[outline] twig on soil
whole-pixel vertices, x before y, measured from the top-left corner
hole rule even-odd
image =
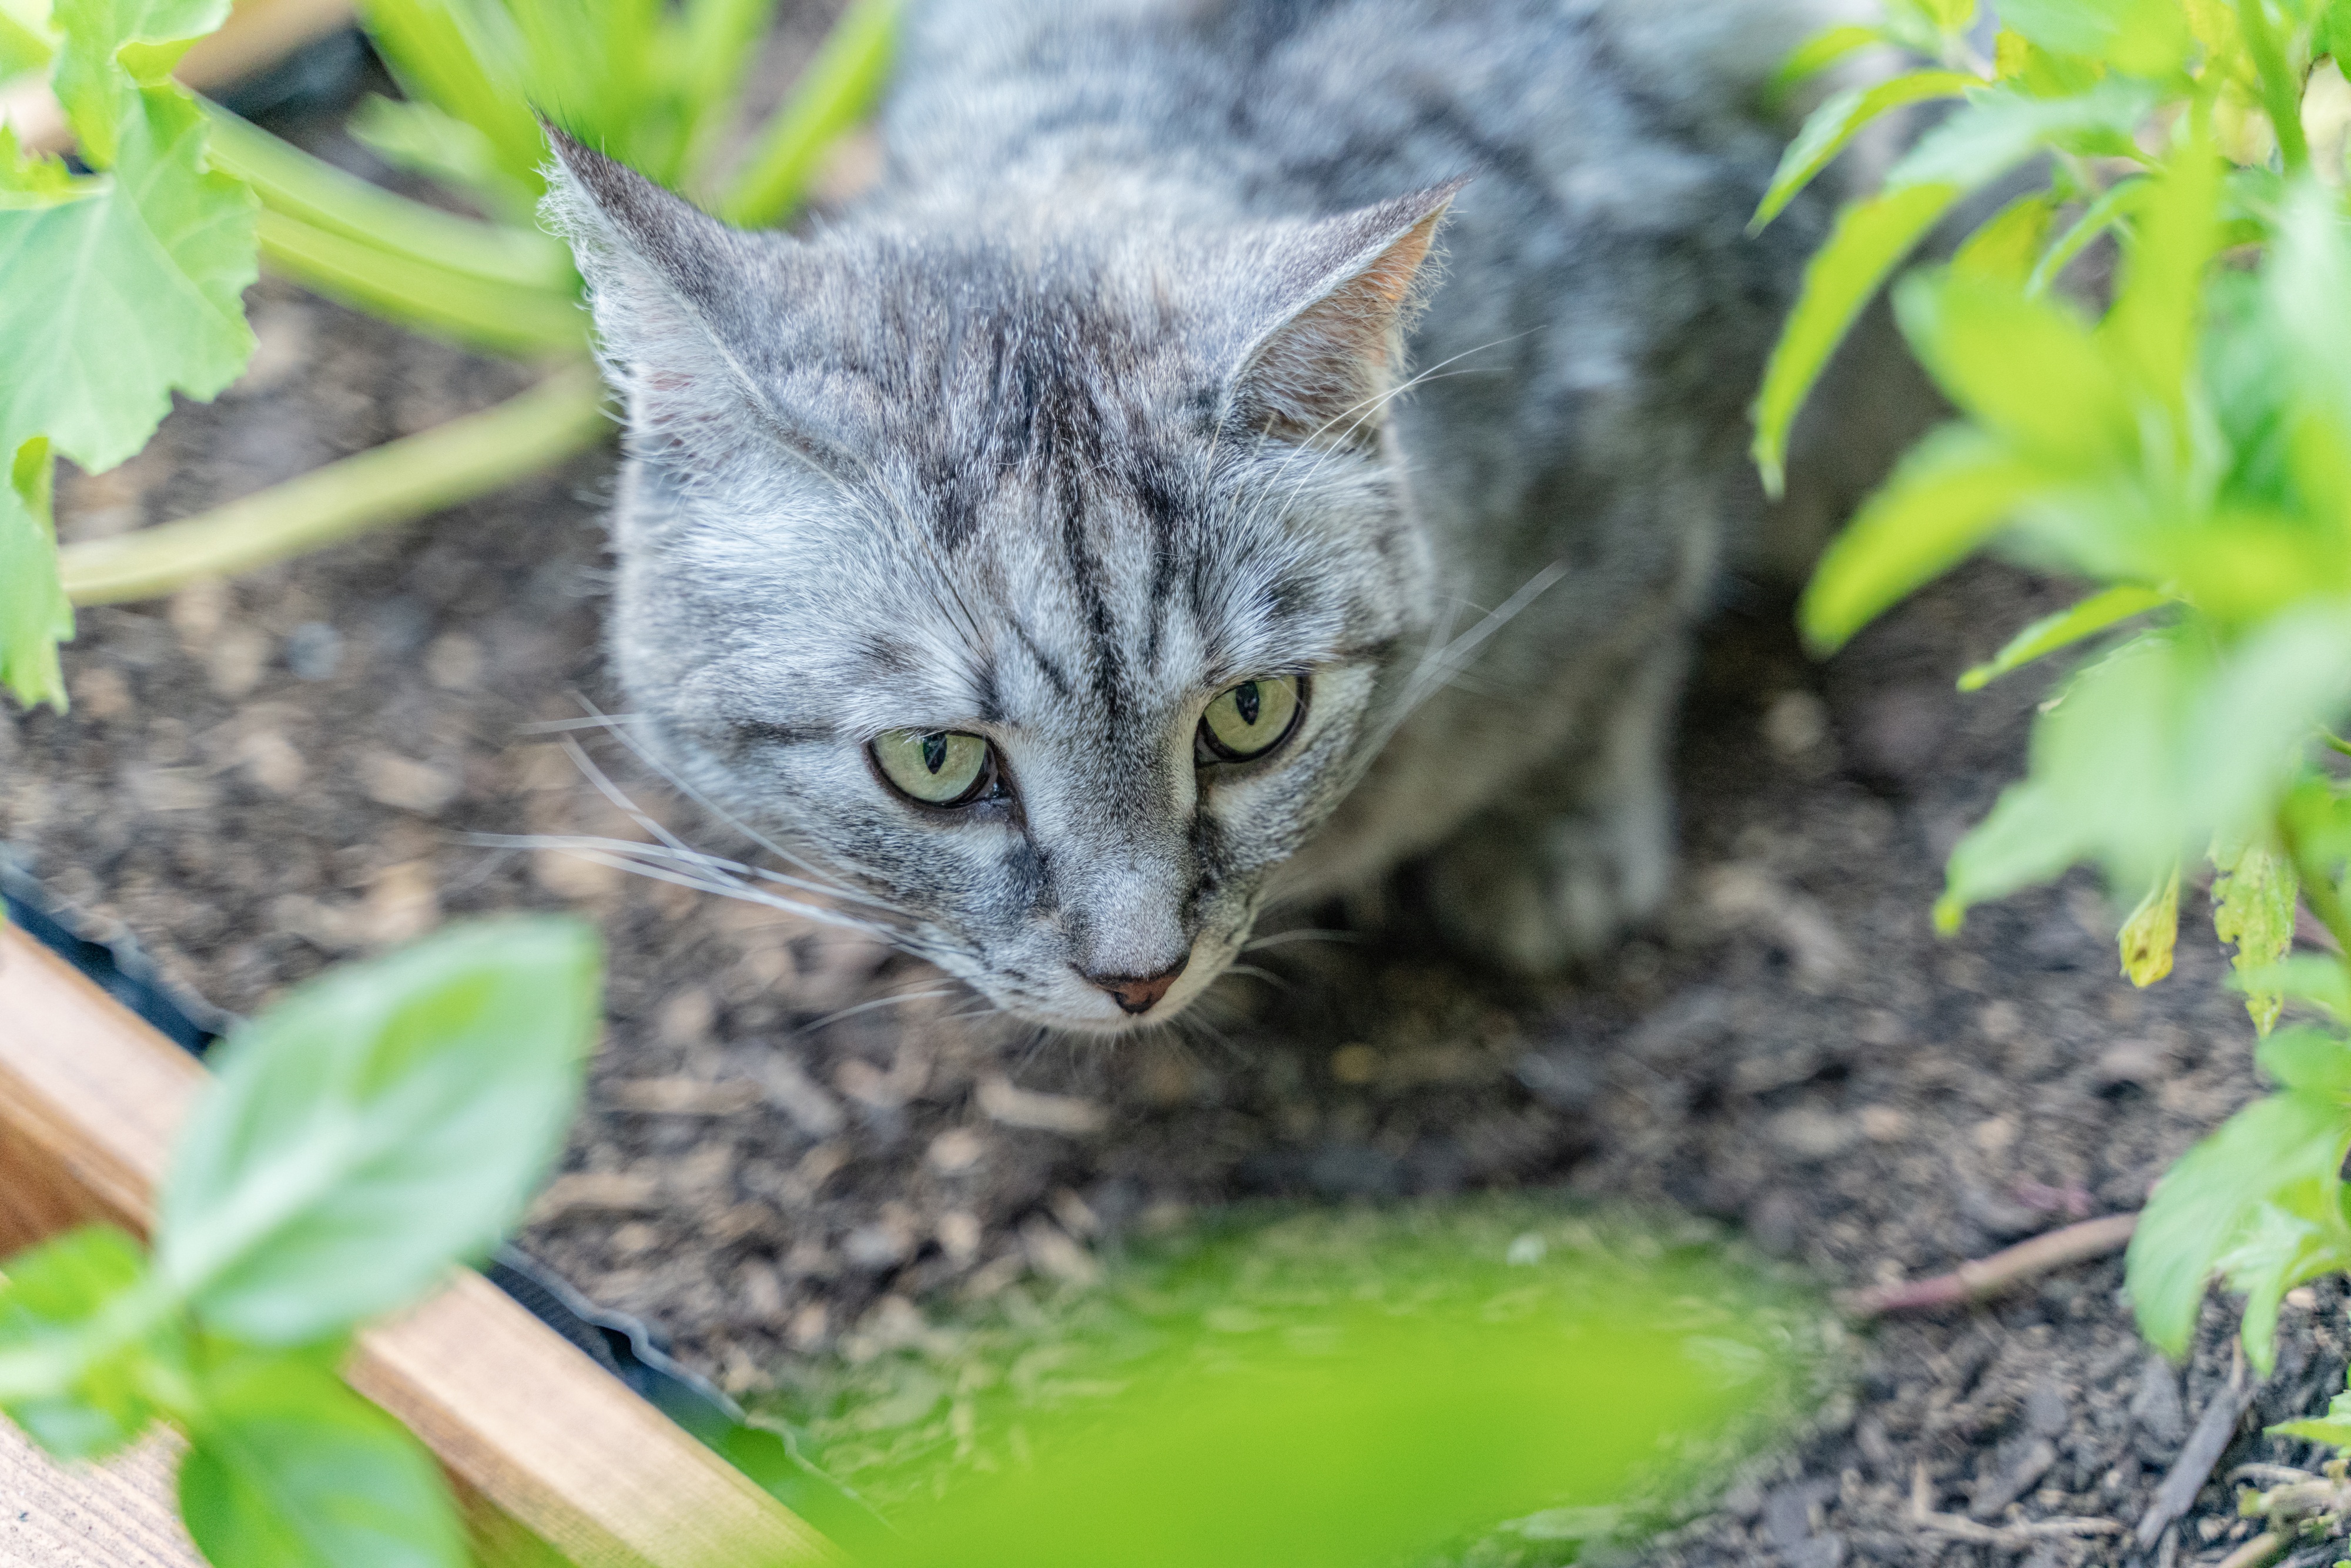
[[[2290,1544],[2291,1537],[2273,1530],[2251,1538],[2222,1560],[2215,1568],[2262,1568],[2278,1555]]]
[[[2152,1547],[2167,1528],[2189,1511],[2233,1436],[2256,1391],[2247,1371],[2241,1345],[2234,1346],[2229,1383],[2212,1397],[2138,1523],[2135,1537],[2142,1550]]]
[[[1925,1465],[1918,1462],[1913,1469],[1909,1517],[1912,1526],[1973,1543],[2016,1549],[2053,1538],[2077,1538],[2124,1533],[2125,1527],[2115,1520],[2076,1516],[2060,1516],[2036,1521],[2021,1521],[1999,1526],[1987,1525],[1967,1517],[1936,1511]]]
[[[2111,1253],[2127,1244],[2138,1218],[2136,1213],[2102,1217],[2050,1231],[1939,1276],[1843,1292],[1837,1301],[1850,1316],[1865,1319],[1895,1312],[1929,1310],[1973,1302],[2053,1270]]]

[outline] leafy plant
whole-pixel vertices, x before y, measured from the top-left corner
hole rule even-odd
[[[1947,263],[1913,270],[1893,290],[1899,327],[1959,415],[1914,448],[1826,553],[1800,608],[1805,637],[1825,653],[1924,582],[1987,548],[2093,586],[2072,608],[2026,627],[1959,684],[1971,690],[2056,652],[2089,646],[2034,725],[2028,771],[1951,853],[1938,922],[1955,930],[1969,906],[2092,862],[2134,911],[2121,931],[2125,972],[2142,986],[2169,971],[2183,868],[2200,856],[2213,868],[2211,904],[2278,1092],[2248,1107],[2172,1168],[2152,1197],[2129,1250],[2128,1284],[2144,1333],[2182,1354],[2213,1272],[2247,1297],[2242,1336],[2257,1366],[2268,1368],[2278,1302],[2295,1282],[2351,1265],[2341,1166],[2351,1142],[2351,927],[2344,903],[2351,816],[2331,729],[2351,707],[2351,245],[2342,189],[2351,5],[2338,0],[2009,0],[1989,59],[1973,50],[1974,0],[1896,0],[1881,28],[1844,31],[1814,45],[1797,69],[1881,40],[1934,57],[1937,65],[1830,98],[1791,147],[1757,217],[1761,224],[1875,114],[1931,96],[1953,101],[1890,168],[1879,192],[1847,207],[1812,265],[1756,403],[1756,459],[1774,487],[1794,413],[1847,325],[1923,236],[1966,197],[2006,178],[2022,189],[1972,228]],[[2297,904],[2306,904],[2334,953],[2294,955]],[[2110,288],[2078,266],[2103,243],[2120,258]],[[2289,1000],[2325,1021],[2272,1032]]]
[[[179,56],[227,18],[230,0],[15,0],[0,12],[0,75],[46,69],[89,173],[26,152],[0,129],[0,680],[24,703],[66,704],[57,646],[73,634],[72,606],[154,596],[195,577],[246,569],[488,491],[582,449],[608,427],[569,253],[532,221],[547,155],[539,112],[748,226],[779,222],[795,207],[825,147],[869,105],[886,66],[897,0],[856,0],[789,101],[756,131],[740,165],[720,179],[721,138],[738,114],[743,72],[774,0],[364,0],[360,16],[406,95],[365,104],[353,129],[390,161],[435,179],[490,216],[472,220],[373,186],[209,105],[170,80]],[[101,472],[139,451],[178,394],[208,400],[237,376],[254,347],[240,304],[257,261],[330,298],[464,345],[554,367],[539,385],[510,401],[190,518],[57,551],[50,505],[55,457]]]
[[[1501,1197],[1337,1212],[1248,1210],[1155,1242],[1112,1264],[1102,1285],[1037,1301],[1014,1285],[995,1307],[900,1331],[900,1349],[851,1343],[850,1364],[796,1368],[803,1385],[789,1403],[822,1464],[889,1515],[896,1531],[855,1540],[860,1561],[873,1564],[1126,1564],[1196,1568],[1419,1562],[1492,1530],[1512,1560],[1636,1539],[1689,1497],[1691,1478],[1728,1472],[1764,1427],[1784,1419],[1812,1394],[1826,1317],[1820,1306],[1729,1254],[1704,1227],[1669,1228],[1564,1211],[1555,1198]]]
[[[470,1558],[438,1468],[414,1439],[335,1375],[356,1325],[418,1300],[459,1260],[481,1256],[515,1224],[560,1145],[601,1019],[598,944],[587,927],[568,918],[515,917],[449,928],[384,958],[336,970],[297,990],[218,1048],[215,1076],[183,1128],[160,1201],[152,1252],[113,1227],[79,1228],[7,1260],[0,1274],[0,1407],[54,1456],[84,1459],[123,1446],[159,1417],[180,1427],[190,1441],[179,1478],[183,1519],[209,1560],[238,1568],[461,1568]]]

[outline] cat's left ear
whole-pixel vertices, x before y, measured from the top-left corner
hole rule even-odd
[[[605,358],[626,398],[633,437],[653,442],[656,457],[670,449],[727,449],[756,426],[770,435],[786,423],[775,406],[776,313],[806,287],[787,239],[736,230],[632,170],[549,124],[545,129],[555,155],[542,213],[549,225],[569,241],[584,277]]]
[[[1375,436],[1378,413],[1402,366],[1404,337],[1435,278],[1431,255],[1437,228],[1466,178],[1313,224],[1273,246],[1275,319],[1249,344],[1233,382],[1229,407],[1238,422],[1255,431],[1292,442],[1367,445]]]

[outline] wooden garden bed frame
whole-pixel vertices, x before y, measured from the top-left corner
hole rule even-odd
[[[346,1375],[354,1387],[408,1426],[442,1460],[486,1563],[546,1563],[545,1542],[582,1568],[695,1568],[842,1562],[817,1532],[478,1274],[467,1271],[411,1312],[364,1331]],[[71,1226],[103,1219],[145,1234],[173,1134],[205,1075],[203,1066],[26,934],[0,924],[0,1257]],[[201,1568],[177,1518],[172,1490],[174,1447],[167,1434],[102,1467],[57,1467],[0,1417],[0,1568]]]

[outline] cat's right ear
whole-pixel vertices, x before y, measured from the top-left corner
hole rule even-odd
[[[737,230],[551,124],[544,127],[555,155],[541,211],[547,224],[569,242],[588,288],[607,368],[627,401],[631,434],[647,456],[727,450],[755,425],[772,434],[783,424],[773,399],[774,309],[791,287],[790,241]],[[760,331],[761,304],[769,321]]]

